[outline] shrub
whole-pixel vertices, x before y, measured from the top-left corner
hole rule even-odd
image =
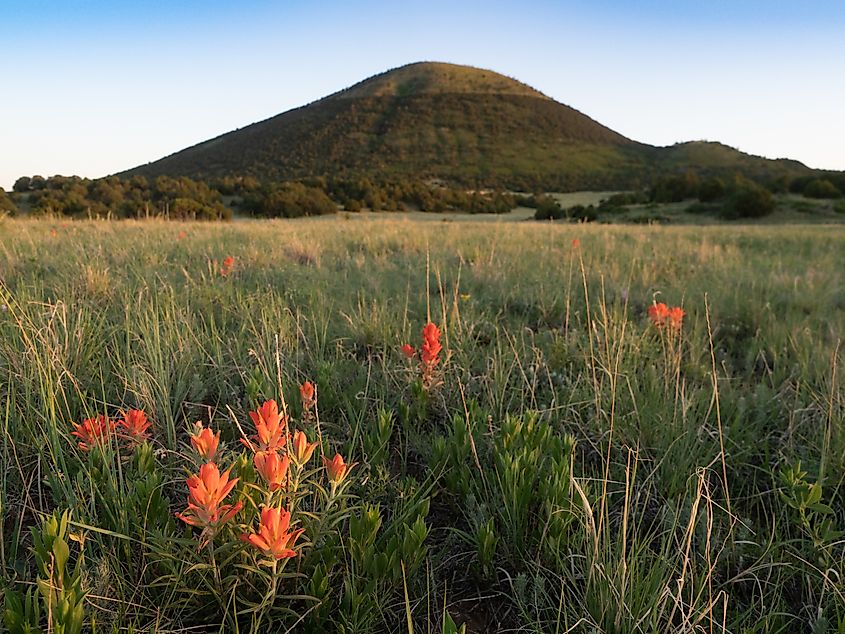
[[[557,220],[565,217],[565,213],[557,201],[548,196],[535,196],[536,206],[536,211],[534,217],[537,220]]]
[[[803,195],[808,198],[825,199],[837,199],[842,197],[842,193],[831,181],[824,179],[814,179],[806,184],[803,191]]]
[[[575,205],[575,206],[568,208],[565,213],[568,218],[572,220],[586,222],[592,222],[598,219],[598,210],[592,205],[585,206],[581,205]]]
[[[756,218],[766,216],[774,210],[775,202],[771,193],[764,188],[750,181],[743,180],[733,191],[725,208],[725,217],[729,219],[744,218]]]

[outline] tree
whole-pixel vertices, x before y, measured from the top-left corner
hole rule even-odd
[[[738,179],[737,184],[730,196],[728,205],[725,210],[725,216],[730,219],[743,218],[756,218],[770,214],[775,208],[774,198],[768,190],[753,182],[746,179]]]
[[[31,185],[31,181],[30,177],[22,176],[16,180],[13,186],[13,191],[18,192],[26,192],[30,191]]]

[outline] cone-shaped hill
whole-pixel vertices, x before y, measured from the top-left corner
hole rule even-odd
[[[457,183],[555,189],[621,188],[641,185],[662,170],[698,169],[710,172],[720,171],[720,163],[713,156],[724,158],[726,168],[769,175],[792,174],[806,170],[801,164],[766,160],[713,144],[686,144],[681,152],[676,148],[657,148],[628,139],[574,109],[557,102],[525,84],[491,71],[451,64],[426,62],[407,65],[375,76],[318,101],[206,141],[149,164],[130,169],[122,175],[211,177],[252,176],[262,180],[281,180],[316,176],[367,177],[379,179],[412,178],[438,178]]]

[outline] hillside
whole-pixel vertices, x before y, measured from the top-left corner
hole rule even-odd
[[[439,178],[459,183],[512,187],[540,187],[563,190],[637,187],[668,170],[694,169],[702,172],[743,171],[760,177],[795,176],[809,171],[801,164],[756,158],[719,144],[693,143],[661,149],[630,140],[572,108],[555,101],[522,83],[491,71],[456,65],[429,62],[412,64],[377,75],[316,102],[220,136],[156,161],[130,170],[121,175],[210,177],[251,176],[267,181],[329,175],[349,177],[396,178]]]

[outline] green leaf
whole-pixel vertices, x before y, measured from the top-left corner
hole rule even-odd
[[[807,506],[810,507],[820,502],[822,494],[822,486],[818,483],[809,486],[807,501]]]
[[[52,550],[55,558],[56,570],[59,576],[63,576],[70,552],[67,544],[64,539],[59,538],[54,541]]]

